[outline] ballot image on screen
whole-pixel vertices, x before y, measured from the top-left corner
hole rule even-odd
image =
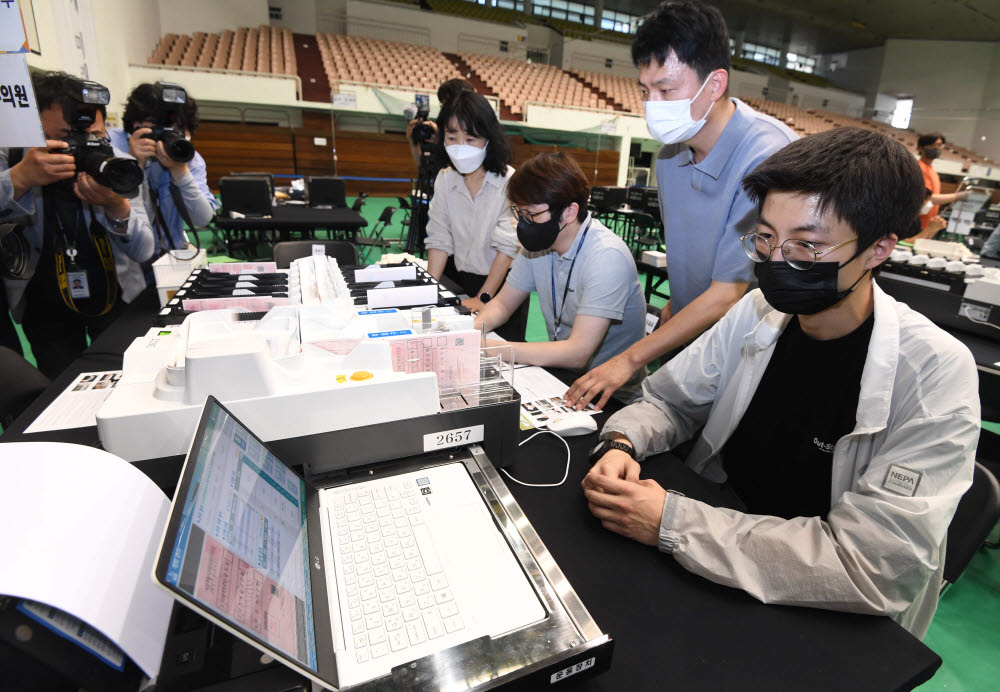
[[[268,451],[222,408],[214,406],[192,454],[196,464],[182,509],[181,520],[165,579],[172,585],[192,595],[195,600],[311,669],[316,669],[311,583],[307,558],[306,483]]]

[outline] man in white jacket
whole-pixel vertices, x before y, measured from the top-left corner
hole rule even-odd
[[[740,588],[766,603],[800,605],[889,616],[920,638],[925,634],[937,604],[948,527],[961,496],[970,485],[980,422],[976,367],[970,352],[951,336],[879,289],[871,274],[912,229],[924,195],[921,171],[903,146],[882,134],[844,127],[792,142],[745,177],[744,188],[761,209],[759,225],[741,239],[761,286],[746,296],[717,324],[645,382],[643,399],[612,416],[603,430],[595,464],[582,483],[590,509],[606,528],[670,553],[688,569],[718,583]],[[696,437],[686,464],[711,482],[726,482],[744,502],[746,512],[713,507],[668,490],[641,476],[640,461]]]

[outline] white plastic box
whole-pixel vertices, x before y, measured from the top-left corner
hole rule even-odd
[[[667,265],[667,259],[665,253],[658,251],[644,251],[642,254],[642,262],[660,268],[665,268]]]
[[[168,252],[155,261],[152,265],[161,308],[165,305],[186,280],[194,269],[207,267],[207,253],[206,249],[200,249],[193,259],[187,260],[178,260]]]

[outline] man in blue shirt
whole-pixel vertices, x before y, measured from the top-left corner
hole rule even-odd
[[[663,144],[656,161],[661,213],[664,224],[671,297],[662,314],[660,327],[619,355],[579,378],[568,391],[565,399],[581,408],[592,400],[601,409],[617,388],[630,380],[634,372],[656,358],[681,348],[719,320],[744,294],[751,276],[751,264],[740,248],[738,239],[753,227],[758,212],[740,186],[743,177],[772,154],[797,137],[788,127],[727,95],[730,61],[728,32],[723,17],[714,7],[688,1],[665,3],[642,21],[631,49],[645,103],[645,116],[650,133]]]
[[[514,342],[516,362],[581,371],[605,363],[642,337],[644,331],[645,305],[633,258],[624,241],[586,213],[589,185],[577,162],[563,154],[542,153],[527,161],[512,174],[507,190],[516,218],[518,239],[522,246],[498,295],[479,311],[477,322],[490,331],[505,323],[533,292],[537,292],[549,337],[548,341],[531,343]],[[626,404],[638,397],[646,368],[639,368],[615,395]],[[488,342],[489,347],[507,342]]]
[[[139,84],[130,94],[122,117],[124,129],[116,128],[108,132],[114,146],[130,152],[145,169],[146,177],[143,193],[156,241],[155,258],[167,251],[185,249],[189,243],[185,232],[185,217],[178,205],[182,203],[190,223],[197,227],[205,226],[211,221],[219,204],[207,185],[206,165],[202,156],[196,152],[190,162],[177,162],[168,155],[162,142],[144,137],[158,125],[158,100],[156,84]],[[193,97],[187,96],[176,126],[182,127],[187,138],[192,137],[198,126],[197,105]]]

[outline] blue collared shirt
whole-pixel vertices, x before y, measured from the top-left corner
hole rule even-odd
[[[189,173],[174,183],[180,192],[192,221],[198,227],[204,226],[210,223],[219,204],[207,185],[206,165],[202,156],[196,152],[194,158],[188,164]],[[187,242],[184,221],[170,192],[171,174],[152,158],[147,161],[145,171],[147,184],[158,196],[160,209],[172,247],[177,248],[184,247]],[[113,128],[108,131],[113,146],[124,151],[129,151],[129,135],[121,128]],[[144,189],[143,194],[151,226],[157,219],[148,190]],[[168,248],[163,248],[159,233],[154,233],[156,242],[155,257]]]
[[[552,250],[529,252],[522,249],[514,260],[506,280],[511,286],[526,293],[537,292],[550,341],[567,340],[570,336],[577,315],[589,315],[608,319],[610,324],[605,337],[582,371],[586,372],[621,353],[644,336],[645,316],[645,303],[634,260],[624,241],[588,214],[570,248],[563,256]],[[616,398],[629,403],[638,396],[646,371],[644,366],[615,394]],[[557,330],[556,319],[557,310],[561,319]],[[589,224],[589,230],[583,239],[583,229]]]
[[[708,289],[712,281],[732,283],[749,282],[752,275],[751,262],[743,251],[739,239],[754,226],[757,220],[757,210],[741,187],[742,179],[769,156],[797,138],[794,132],[773,117],[757,112],[734,97],[736,110],[709,154],[700,162],[694,162],[692,152],[686,144],[664,145],[658,153],[656,165],[661,213],[664,225],[672,311],[674,315]]]

